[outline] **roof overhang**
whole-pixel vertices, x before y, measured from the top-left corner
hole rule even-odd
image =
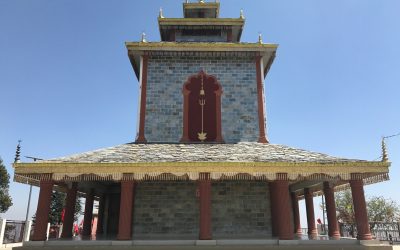
[[[158,21],[160,26],[164,25],[175,26],[184,25],[197,26],[195,25],[205,26],[209,25],[210,26],[244,26],[245,22],[245,19],[239,18],[158,18]]]
[[[265,77],[269,69],[273,62],[278,45],[276,44],[244,43],[202,43],[178,42],[180,43],[172,42],[126,42],[126,46],[128,50],[128,55],[136,75],[139,80],[140,78],[140,57],[143,55],[159,52],[165,53],[173,53],[180,54],[192,52],[205,52],[203,53],[212,52],[217,53],[219,52],[227,55],[232,54],[236,54],[241,52],[245,53],[246,52],[255,54],[263,57],[264,75]]]
[[[361,177],[365,185],[389,180],[389,162],[365,162],[301,162],[297,163],[293,162],[141,162],[117,163],[60,162],[18,163],[13,164],[15,170],[14,181],[38,186],[41,180],[51,180],[61,184],[69,182],[79,182],[83,183],[97,181],[114,182],[128,179],[138,181],[166,181],[189,180],[193,181],[201,179],[200,173],[209,172],[212,180],[254,180],[271,181],[281,179],[282,173],[287,173],[286,177],[290,184],[290,190],[301,196],[305,187],[312,189],[315,196],[323,193],[323,182],[328,181],[335,184],[335,191],[347,189],[353,173],[357,173],[358,178]]]
[[[170,36],[171,32],[182,30],[202,30],[206,29],[215,30],[231,30],[232,32],[233,41],[240,41],[240,40],[245,22],[245,20],[240,18],[158,18],[160,35],[162,41],[167,41]]]

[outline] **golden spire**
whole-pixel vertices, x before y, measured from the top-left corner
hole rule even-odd
[[[261,44],[263,43],[262,38],[262,34],[260,33],[259,32],[258,43]]]
[[[204,79],[203,81],[204,76],[202,73],[201,78],[201,84],[200,95],[199,104],[201,107],[202,112],[201,116],[201,120],[202,126],[201,131],[202,132],[198,133],[198,139],[203,142],[207,139],[207,133],[204,132],[204,107],[206,103],[205,97],[204,84]]]
[[[142,32],[141,41],[142,42],[147,42],[146,37],[146,36],[145,32]]]
[[[385,141],[385,137],[382,137],[382,147],[381,145],[382,149],[382,162],[388,162],[388,157],[386,147]]]
[[[245,19],[243,9],[241,9],[240,12],[240,17],[241,19]]]

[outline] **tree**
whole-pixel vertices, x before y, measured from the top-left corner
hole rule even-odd
[[[335,197],[337,213],[337,219],[342,222],[345,223],[351,224],[355,223],[355,219],[353,206],[352,195],[349,189],[345,191],[335,193]]]
[[[394,201],[390,199],[385,198],[381,196],[375,196],[366,200],[368,216],[368,220],[371,222],[393,222],[400,221],[400,206]],[[338,219],[344,223],[351,224],[355,224],[355,219],[353,205],[352,196],[350,190],[346,190],[335,194],[336,204]]]
[[[66,194],[62,192],[57,191],[53,191],[50,206],[49,222],[52,226],[53,225],[61,224],[62,217],[62,213],[65,206],[65,202]],[[76,201],[74,217],[74,221],[77,221],[80,214],[82,214],[82,205],[78,196],[76,200]],[[35,214],[33,217],[33,222],[35,219]]]
[[[381,196],[377,196],[379,197],[373,197],[368,201],[367,206],[369,221],[374,222],[382,222],[389,223],[399,221],[400,217],[400,210],[399,206],[396,202],[391,199],[387,199]]]
[[[8,173],[7,172],[6,168],[3,163],[2,159],[0,157],[0,213],[3,213],[7,211],[12,205],[12,200],[8,192],[9,190],[9,181],[10,177]]]

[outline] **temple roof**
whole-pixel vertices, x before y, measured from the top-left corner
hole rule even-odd
[[[331,163],[334,162],[368,162],[363,160],[341,158],[335,157],[320,153],[294,148],[282,145],[244,142],[235,144],[138,144],[130,143],[68,156],[41,161],[37,163],[54,162],[62,162],[103,163],[127,163],[170,162],[290,162],[294,163],[309,162]]]

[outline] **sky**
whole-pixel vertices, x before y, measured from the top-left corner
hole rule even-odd
[[[145,32],[149,41],[160,41],[157,23],[158,10],[162,6],[165,17],[182,17],[182,0],[123,0],[115,1],[93,0],[80,1],[62,0],[0,0],[0,154],[10,174],[13,175],[12,164],[18,139],[22,140],[22,161],[30,162],[24,155],[47,159],[132,142],[135,138],[137,113],[138,83],[130,64],[124,42],[140,40],[141,32]],[[239,17],[241,7],[247,20],[242,37],[243,42],[256,42],[260,32],[265,43],[279,43],[276,58],[265,81],[266,103],[268,134],[271,143],[282,144],[342,157],[379,161],[381,153],[381,137],[400,133],[400,14],[400,1],[394,0],[305,0],[301,1],[239,0],[221,0],[221,17]],[[394,137],[386,141],[391,164],[390,175],[392,180],[364,187],[367,197],[382,195],[400,203],[399,183],[400,177],[400,137]],[[14,205],[7,213],[0,216],[9,219],[25,220],[29,186],[11,182],[10,191]],[[36,211],[38,188],[34,187],[30,215]],[[301,211],[304,216],[304,207],[302,202]]]

